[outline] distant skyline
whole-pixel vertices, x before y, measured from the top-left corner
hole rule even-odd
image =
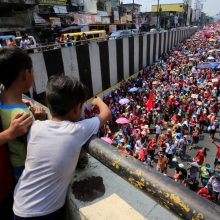
[[[216,14],[220,13],[220,0],[204,0],[203,12],[207,13],[207,15],[211,16],[215,16]],[[141,10],[142,11],[151,11],[151,5],[153,5],[157,4],[158,1],[156,0],[134,0],[134,1],[134,2],[142,5]],[[183,3],[183,0],[160,0],[160,4],[168,4],[179,3]],[[133,0],[126,0],[122,0],[123,3],[132,3],[133,1]],[[196,0],[193,0],[192,6],[194,7],[194,1]]]

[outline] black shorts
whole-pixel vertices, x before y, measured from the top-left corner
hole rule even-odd
[[[220,158],[219,160],[216,156],[214,163],[215,167],[217,164],[220,164]]]
[[[171,161],[173,157],[173,154],[166,154],[167,158]]]
[[[154,159],[155,150],[149,150],[148,153],[150,156],[151,160],[155,160]]]
[[[197,144],[199,141],[199,137],[193,137],[193,144]]]

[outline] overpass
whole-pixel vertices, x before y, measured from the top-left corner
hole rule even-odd
[[[31,54],[31,57],[33,61],[34,71],[34,91],[37,95],[45,92],[47,81],[50,76],[56,74],[63,74],[80,79],[89,89],[91,97],[113,86],[122,80],[127,78],[140,70],[144,67],[151,64],[157,60],[161,54],[170,50],[186,38],[190,37],[196,30],[196,28],[180,28],[175,30],[152,33],[147,33],[119,39],[100,42],[90,42],[89,44],[57,49]]]

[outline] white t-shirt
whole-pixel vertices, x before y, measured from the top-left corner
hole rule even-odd
[[[156,134],[161,134],[161,126],[160,125],[157,125],[155,126],[156,130]]]
[[[27,157],[25,163],[25,168],[16,186],[14,194],[14,202],[13,209],[15,214],[21,217],[31,217],[47,215],[54,212],[59,209],[64,205],[68,187],[71,181],[78,159],[81,148],[93,134],[97,133],[99,128],[100,122],[98,117],[84,120],[77,122],[64,121],[58,122],[49,120],[45,121],[35,121],[32,126],[28,135]]]
[[[137,140],[135,146],[135,153],[139,153],[139,152],[142,146],[141,141],[142,140]]]

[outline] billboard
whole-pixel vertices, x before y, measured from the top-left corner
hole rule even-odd
[[[39,0],[39,5],[66,5],[66,1],[68,0]]]
[[[160,5],[162,12],[168,12],[172,11],[179,12],[184,12],[184,4],[162,4]],[[152,5],[151,11],[153,12],[157,12],[158,8],[158,5]]]

